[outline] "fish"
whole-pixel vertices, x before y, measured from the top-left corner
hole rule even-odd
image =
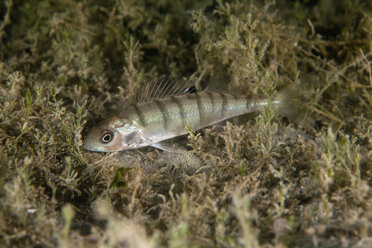
[[[263,110],[268,106],[269,102],[280,107],[287,100],[281,96],[271,100],[267,99],[254,98],[243,95],[239,95],[226,93],[221,89],[208,86],[205,90],[200,91],[196,91],[196,87],[178,80],[178,82],[164,80],[159,82],[155,81],[146,84],[138,90],[136,103],[126,108],[119,112],[108,117],[91,129],[83,142],[83,148],[89,151],[98,152],[113,152],[140,148],[150,146],[163,150],[171,152],[177,150],[170,147],[166,143],[169,139],[188,134],[190,129],[194,131],[210,126],[233,117]]]

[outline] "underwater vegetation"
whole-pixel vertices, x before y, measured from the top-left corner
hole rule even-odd
[[[372,247],[372,3],[368,1],[335,0],[303,1],[278,0],[274,1],[213,1],[97,0],[67,1],[3,0],[0,6],[0,247]],[[281,114],[277,107],[269,101],[264,111],[233,118],[221,125],[216,125],[196,131],[190,128],[187,135],[173,141],[183,143],[190,149],[187,153],[170,153],[150,147],[120,152],[106,153],[89,152],[82,148],[84,138],[92,127],[112,114],[135,103],[135,96],[139,87],[146,82],[163,77],[194,82],[200,89],[212,84],[218,87],[227,82],[227,91],[237,87],[242,95],[274,99],[281,90],[291,87],[299,91],[304,106],[293,105],[301,114]]]

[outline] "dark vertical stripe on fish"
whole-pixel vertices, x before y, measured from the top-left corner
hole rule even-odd
[[[246,100],[245,108],[248,109],[250,105],[251,101],[250,97],[247,97]]]
[[[208,92],[205,92],[205,94],[209,97],[210,101],[210,105],[212,106],[212,111],[210,112],[214,113],[215,108],[215,104],[213,94]]]
[[[203,111],[201,102],[200,95],[197,93],[196,92],[195,96],[197,104],[197,108],[199,113],[199,118],[200,120],[198,121],[202,121],[203,119],[204,114]]]
[[[164,130],[167,130],[168,129],[168,125],[169,115],[165,108],[166,107],[164,107],[162,102],[158,100],[154,100],[155,103],[162,115],[164,122]]]
[[[218,95],[220,95],[222,99],[221,112],[221,117],[225,117],[224,116],[226,110],[226,106],[227,102],[226,95],[225,95],[221,93]]]
[[[178,107],[178,111],[182,121],[182,127],[185,127],[186,125],[185,115],[185,111],[183,106],[177,97],[173,96],[170,97],[170,98],[172,102],[174,102]]]
[[[135,114],[137,115],[141,125],[144,127],[146,127],[147,123],[146,124],[144,116],[141,110],[139,109],[137,104],[135,104],[134,107]]]
[[[240,109],[241,108],[239,102],[240,104],[239,97],[237,95],[233,95],[233,97],[234,103],[233,103],[235,106],[234,110],[235,109],[236,111],[238,107]]]
[[[238,96],[237,95],[233,95],[234,103],[236,106],[238,102]]]

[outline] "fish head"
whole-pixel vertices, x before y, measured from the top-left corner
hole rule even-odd
[[[83,143],[83,148],[90,151],[103,152],[110,152],[119,151],[137,148],[144,146],[144,141],[141,129],[136,124],[129,120],[113,116],[103,121],[91,130],[88,134]]]

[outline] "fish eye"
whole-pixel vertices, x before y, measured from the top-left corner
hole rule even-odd
[[[101,140],[102,143],[107,143],[111,142],[114,136],[114,133],[109,131],[107,132],[106,132],[102,135]]]

